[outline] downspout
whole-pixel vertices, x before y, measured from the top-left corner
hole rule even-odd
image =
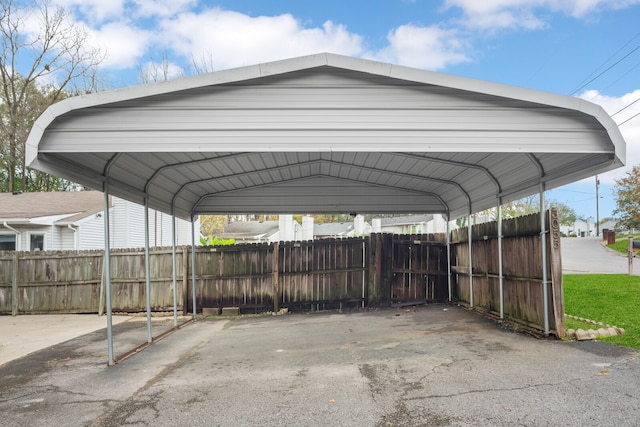
[[[15,251],[18,251],[18,247],[20,242],[18,238],[21,234],[21,232],[14,228],[8,225],[7,221],[3,221],[3,226],[8,229],[12,231],[16,234],[16,240]]]
[[[73,231],[74,235],[73,239],[74,243],[73,246],[73,250],[77,250],[77,233],[76,235],[77,229],[72,226],[71,224],[67,224],[67,228],[68,228]]]

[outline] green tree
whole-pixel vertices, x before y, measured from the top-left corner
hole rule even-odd
[[[60,7],[53,7],[45,0],[35,0],[26,4],[15,0],[0,0],[0,36],[2,40],[0,47],[0,152],[0,174],[3,184],[2,191],[31,191],[64,189],[69,183],[59,179],[47,178],[37,171],[29,171],[25,162],[25,145],[30,129],[37,118],[48,106],[72,93],[95,89],[97,68],[104,56],[99,50],[88,47],[88,34],[81,26],[72,24],[71,13]],[[37,31],[32,31],[27,22],[38,21]]]
[[[571,207],[564,203],[560,202],[551,202],[552,206],[556,207],[560,221],[560,225],[570,226],[574,224],[577,219],[577,216],[575,212]]]
[[[613,213],[618,220],[618,226],[622,228],[636,228],[640,227],[640,165],[636,165],[629,171],[622,178],[615,180],[617,186],[615,192],[616,204],[616,208]]]
[[[201,229],[201,234],[206,238],[220,236],[224,233],[224,228],[229,222],[228,216],[224,215],[201,215],[200,218]]]

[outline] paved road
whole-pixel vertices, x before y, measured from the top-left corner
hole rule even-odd
[[[564,274],[571,274],[605,273],[622,274],[628,274],[628,259],[625,255],[609,249],[602,245],[600,239],[596,238],[563,238],[561,242],[562,264]],[[640,267],[637,266],[638,261],[634,259],[634,275],[640,274]]]
[[[0,366],[0,416],[4,425],[109,426],[177,426],[287,426],[291,425],[364,426],[633,426],[640,420],[640,358],[631,350],[597,342],[568,342],[541,340],[505,329],[477,314],[454,306],[433,305],[411,309],[391,309],[345,313],[294,314],[282,317],[248,317],[235,320],[197,321],[111,368],[106,367],[104,331],[95,332]],[[113,327],[117,353],[145,337],[144,325],[128,322]]]

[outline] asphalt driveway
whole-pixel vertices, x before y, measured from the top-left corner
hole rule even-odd
[[[562,266],[564,274],[628,274],[628,260],[627,256],[616,251],[610,249],[603,245],[601,239],[589,237],[587,238],[562,238],[561,243]],[[640,267],[635,265],[638,261],[634,259],[633,275],[640,275]]]
[[[615,426],[636,425],[640,419],[640,360],[634,351],[602,343],[543,340],[503,328],[492,321],[456,306],[432,305],[415,308],[335,313],[293,314],[281,317],[246,317],[233,320],[202,320],[189,325],[109,369],[106,365],[104,330],[94,332],[0,366],[0,413],[3,425],[190,426],[300,425],[355,426],[508,426],[516,425]],[[145,324],[126,322],[113,327],[117,351],[145,339]]]

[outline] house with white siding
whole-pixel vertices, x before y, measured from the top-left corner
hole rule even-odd
[[[96,191],[80,191],[76,192],[9,193],[0,193],[0,250],[30,251],[35,250],[84,250],[104,248],[104,194]],[[145,246],[144,219],[144,207],[117,197],[110,197],[110,242],[112,248],[141,248]],[[172,242],[171,235],[172,229],[171,216],[149,208],[149,230],[150,246],[170,246]],[[177,245],[191,245],[191,223],[178,218],[176,222]],[[198,220],[195,225],[198,234],[200,228]]]
[[[446,232],[447,228],[446,220],[440,214],[432,215],[415,215],[399,216],[383,218],[374,218],[372,221],[373,233],[379,233],[406,234],[425,234]]]

